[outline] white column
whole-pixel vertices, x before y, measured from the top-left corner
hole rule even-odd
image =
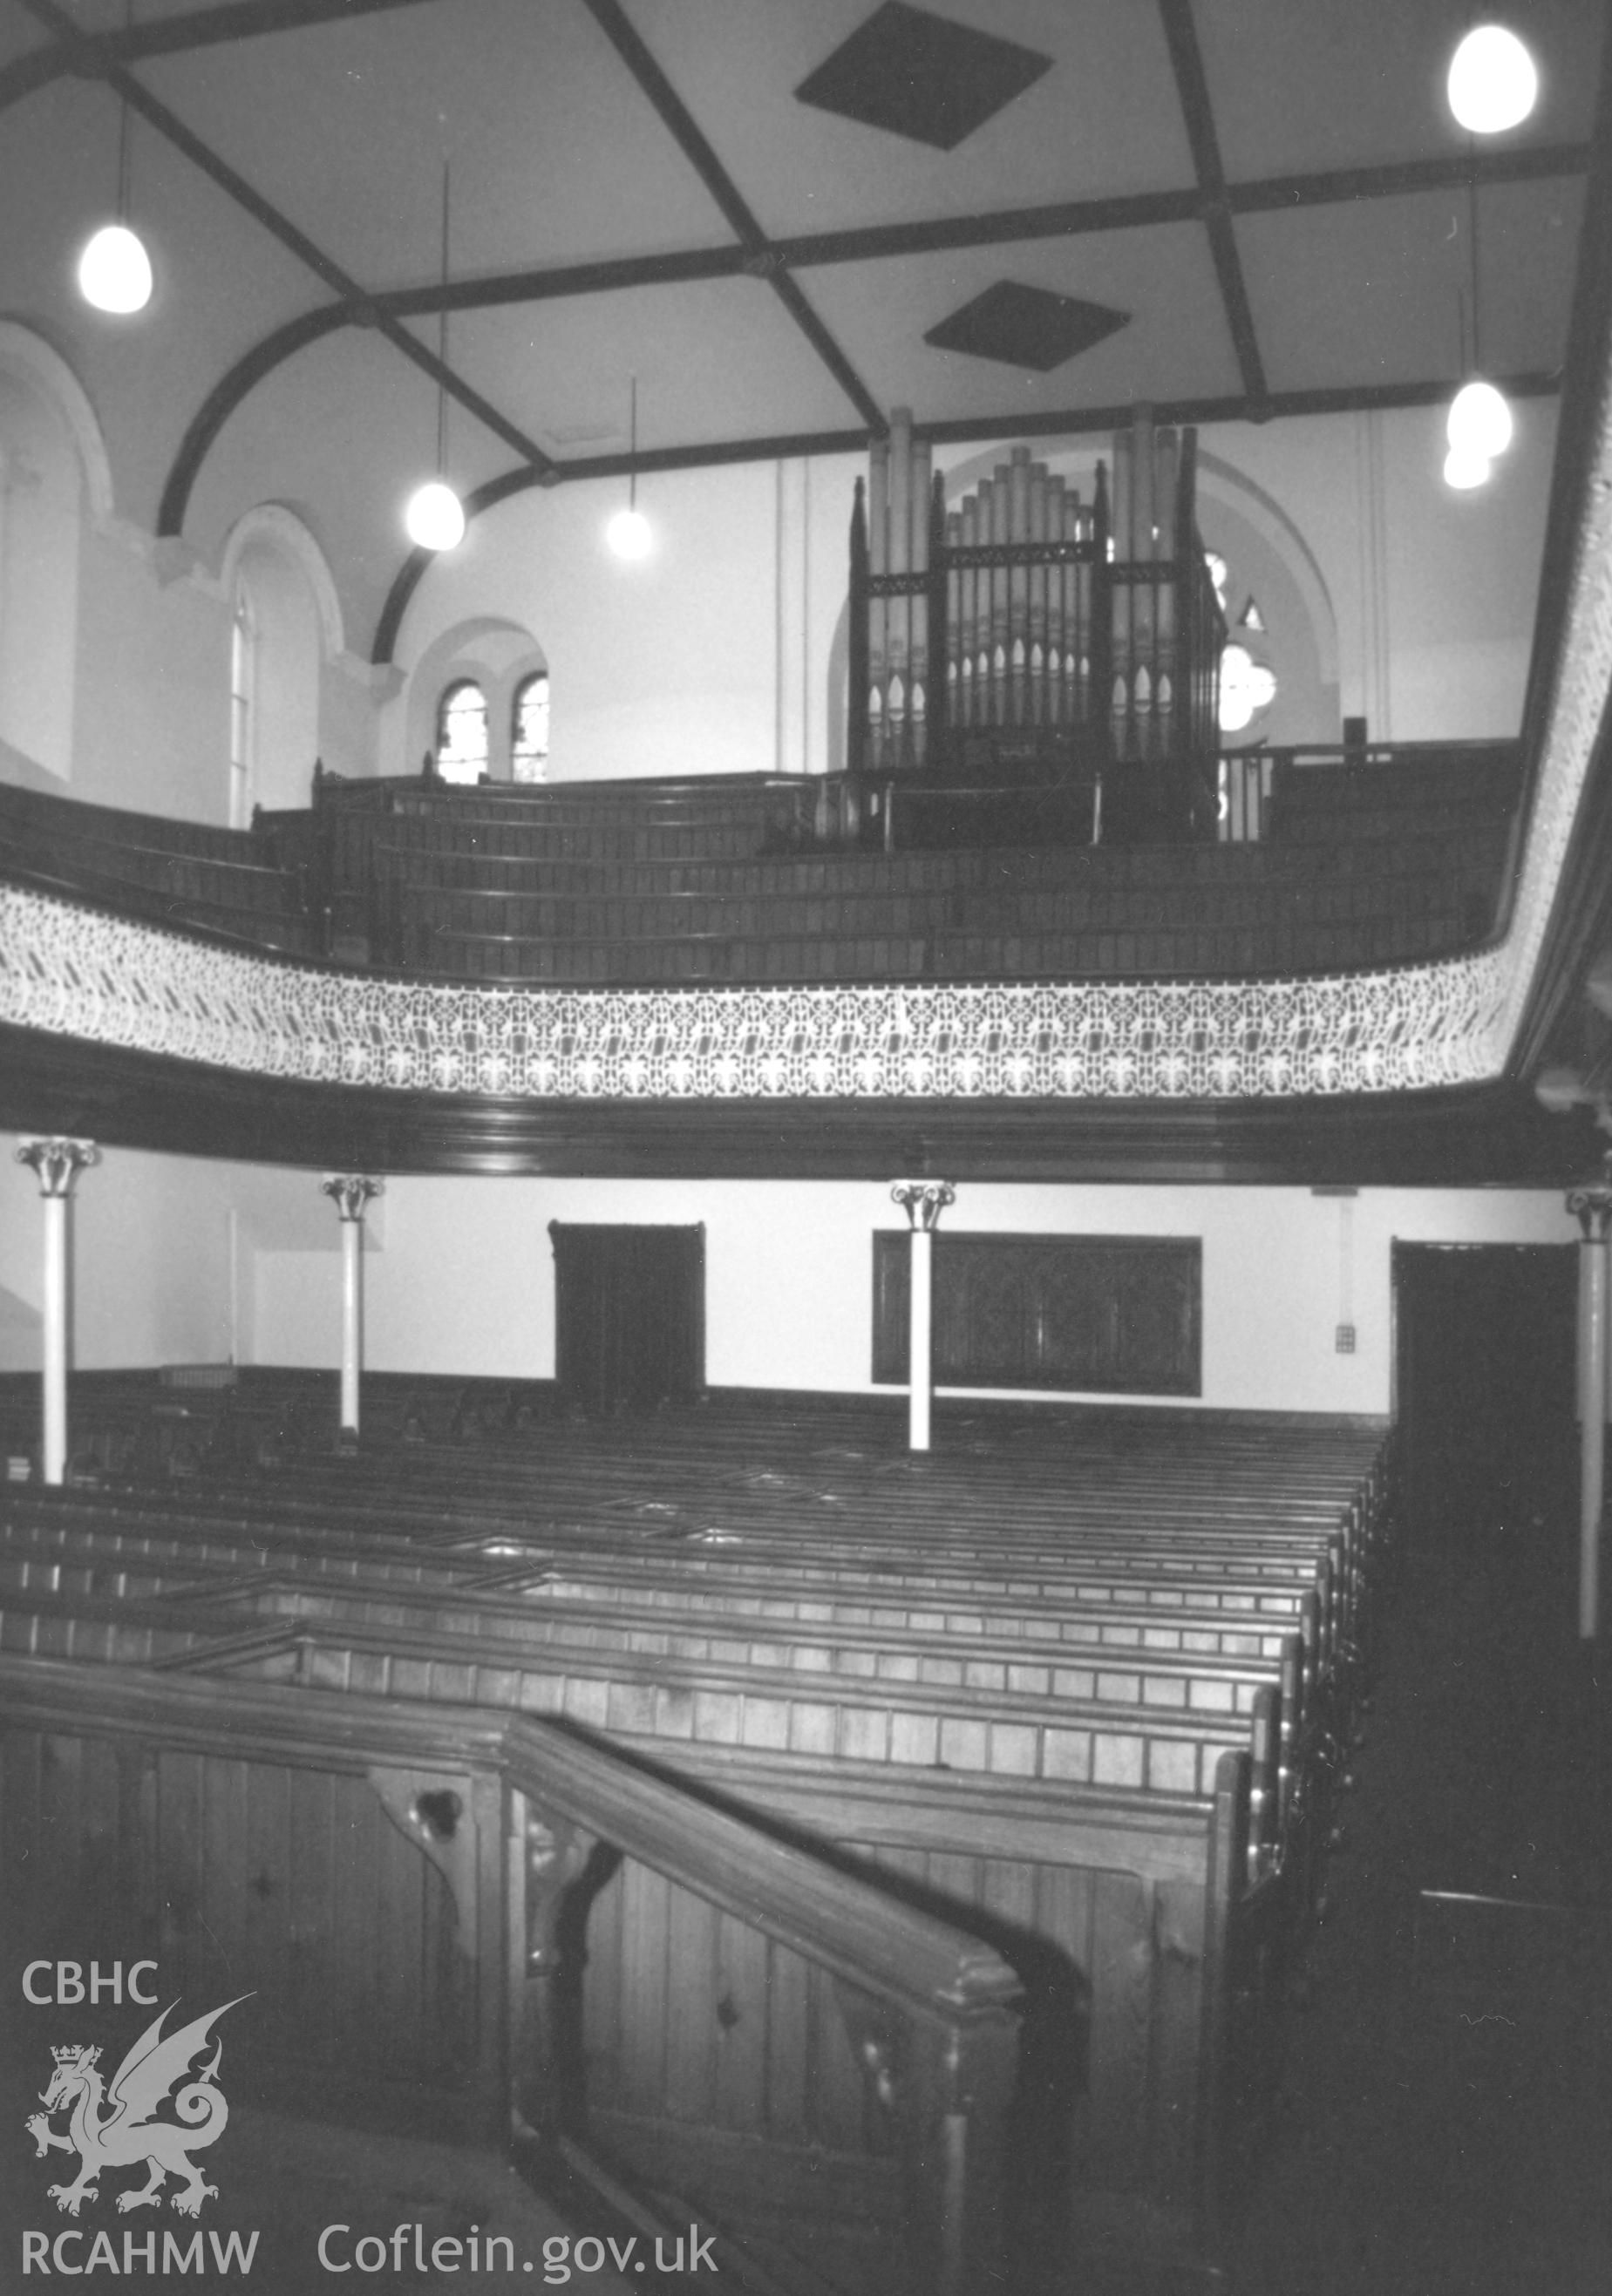
[[[1579,1310],[1579,1394],[1581,1432],[1581,1506],[1578,1629],[1581,1640],[1593,1640],[1597,1635],[1600,1596],[1600,1555],[1603,1505],[1608,1380],[1608,1237],[1612,1220],[1612,1182],[1603,1182],[1569,1193],[1566,1204],[1579,1220],[1582,1233]]]
[[[321,1184],[322,1191],[334,1201],[340,1220],[342,1257],[342,1329],[340,1421],[342,1438],[357,1439],[359,1426],[359,1382],[362,1360],[363,1307],[362,1250],[364,1217],[367,1203],[382,1192],[382,1182],[366,1175],[332,1175]]]
[[[906,1209],[911,1231],[909,1308],[909,1450],[926,1451],[931,1447],[933,1384],[933,1242],[942,1210],[956,1200],[953,1185],[942,1181],[897,1183],[892,1189],[892,1200]]]
[[[42,1473],[45,1484],[63,1483],[68,1448],[67,1383],[69,1363],[69,1294],[68,1204],[78,1172],[99,1160],[94,1142],[60,1136],[30,1140],[16,1150],[17,1160],[35,1170],[43,1201],[44,1245],[42,1299],[43,1350]]]

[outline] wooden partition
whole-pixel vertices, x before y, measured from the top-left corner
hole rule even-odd
[[[729,2224],[756,2219],[758,2251],[787,2268],[789,2284],[967,2296],[1014,2269],[1005,2193],[1007,2130],[1016,2078],[1017,1980],[989,1946],[723,1811],[621,1756],[530,1718],[156,1673],[0,1656],[0,1775],[12,1940],[82,1941],[85,1959],[149,1956],[188,2000],[255,1993],[235,2053],[246,2079],[308,2112],[407,2113],[433,2131],[523,2144],[538,2161],[596,2174],[573,2040],[584,1960],[588,2016],[631,2037],[628,2086],[668,2031],[738,2038],[706,2072],[742,2129],[765,2115],[791,2132],[794,2187],[759,2144],[748,2145],[750,2197],[730,2194]],[[826,2144],[854,2158],[874,2208],[851,2250],[802,2194]],[[688,2049],[660,2062],[657,2094],[692,2103],[702,2075]],[[800,2048],[809,2005],[818,2056],[789,2064],[777,2053],[782,2004],[794,2003]],[[658,1920],[659,1956],[612,1952],[624,1923],[646,1944],[645,1907]],[[647,2179],[668,2202],[682,2199],[663,2148]],[[720,2266],[744,2284],[744,2245],[723,2243]],[[813,2269],[814,2242],[835,2251],[835,2272]]]

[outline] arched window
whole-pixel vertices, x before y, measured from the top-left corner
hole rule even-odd
[[[512,779],[517,783],[534,783],[543,779],[549,747],[549,677],[546,669],[527,676],[518,685],[514,695],[511,736]]]
[[[230,683],[230,822],[236,828],[247,827],[254,798],[253,758],[256,728],[255,702],[258,635],[249,587],[244,579],[236,579],[233,611]]]
[[[462,679],[452,683],[442,693],[438,710],[435,767],[438,776],[445,782],[474,785],[487,773],[489,763],[489,726],[487,701],[482,688],[473,680]]]
[[[338,650],[333,642],[333,586],[325,603],[328,572],[314,542],[293,515],[279,505],[260,504],[238,521],[226,543],[222,571],[230,599],[229,707],[229,816],[233,826],[246,827],[255,806],[270,812],[304,807],[320,743],[324,661]]]

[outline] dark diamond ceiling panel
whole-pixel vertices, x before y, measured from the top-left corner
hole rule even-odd
[[[1050,70],[1051,57],[895,0],[887,0],[800,86],[795,94],[804,103],[950,151]]]
[[[969,301],[924,335],[928,345],[1046,373],[1090,348],[1128,324],[1129,313],[1016,283],[1002,280]]]

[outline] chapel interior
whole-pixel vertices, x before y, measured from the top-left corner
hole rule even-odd
[[[1590,2296],[1612,2268],[1612,1734],[1603,1520],[1612,1337],[1612,62],[1596,0],[3,0],[0,82],[0,2080],[14,2133],[0,2195],[4,2272],[449,2292],[468,2282],[810,2296]]]

